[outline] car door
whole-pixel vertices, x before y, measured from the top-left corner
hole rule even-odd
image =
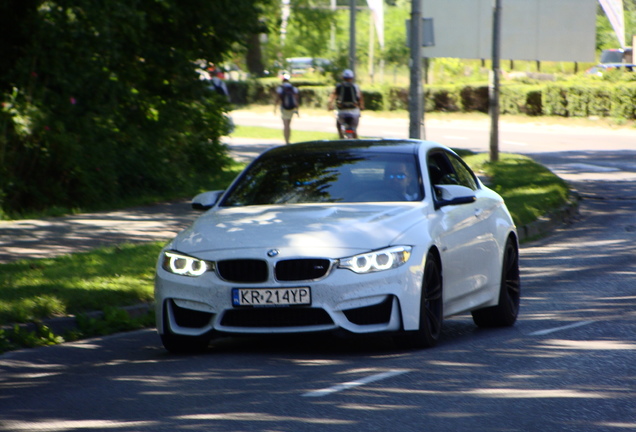
[[[439,200],[434,187],[436,184],[447,185],[451,184],[464,186],[472,190],[476,197],[475,201],[467,204],[447,205],[437,208],[434,238],[440,249],[443,273],[445,314],[449,315],[469,309],[480,302],[480,290],[486,288],[492,273],[492,260],[497,257],[497,246],[489,222],[488,215],[492,214],[493,203],[481,191],[479,184],[471,170],[455,155],[442,149],[429,154],[427,162],[434,200]]]

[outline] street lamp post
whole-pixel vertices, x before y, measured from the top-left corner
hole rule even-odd
[[[499,81],[500,75],[500,43],[501,21],[501,0],[494,0],[493,15],[492,61],[492,67],[489,86],[489,112],[491,121],[490,140],[490,162],[496,162],[499,158],[498,139],[499,133],[498,129],[499,117],[499,95],[500,85]]]
[[[356,0],[350,0],[350,27],[349,50],[349,67],[355,74],[356,60]]]
[[[412,0],[411,16],[410,23],[410,79],[409,102],[409,137],[413,139],[425,138],[423,128],[422,89],[421,53],[422,45],[422,32],[421,28],[422,24],[421,0]]]

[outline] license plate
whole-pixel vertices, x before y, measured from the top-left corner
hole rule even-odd
[[[298,287],[296,288],[234,288],[232,291],[232,300],[234,306],[279,306],[302,305],[311,305],[311,291],[309,287]]]

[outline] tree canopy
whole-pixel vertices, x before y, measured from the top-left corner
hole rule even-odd
[[[349,0],[337,0],[337,11],[331,11],[331,0],[290,0],[290,14],[286,30],[286,36],[284,44],[280,37],[282,20],[280,3],[274,5],[265,13],[269,34],[268,42],[265,47],[266,62],[270,65],[287,57],[301,56],[324,57],[334,60],[346,60],[349,47]],[[376,44],[374,54],[376,60],[385,60],[388,64],[403,65],[409,62],[409,50],[406,44],[406,33],[405,20],[409,18],[412,4],[412,0],[384,0],[384,22],[385,46],[383,50]],[[356,0],[358,9],[356,24],[357,57],[359,62],[367,62],[369,53],[369,31],[370,13],[366,0]],[[616,35],[600,5],[597,7],[597,49],[614,48],[618,46]],[[631,45],[633,35],[636,35],[636,0],[623,0],[625,28],[627,44]],[[335,40],[335,44],[331,42],[332,29]]]
[[[194,178],[203,178],[224,166],[226,154],[219,142],[227,106],[220,98],[206,97],[206,86],[197,73],[197,60],[207,63],[220,63],[229,53],[239,51],[251,35],[261,31],[261,7],[272,0],[0,0],[0,57],[4,65],[0,70],[0,209],[14,214],[29,208],[93,206],[155,191],[178,190]]]

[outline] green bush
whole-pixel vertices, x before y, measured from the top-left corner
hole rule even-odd
[[[53,2],[9,0],[0,3],[0,16],[10,16],[2,30],[12,38],[0,38],[0,55],[5,65],[0,73],[0,217],[15,217],[47,209],[64,208],[68,210],[111,208],[129,201],[167,199],[188,195],[210,183],[230,161],[219,138],[228,131],[225,111],[229,108],[222,97],[211,93],[197,71],[206,62],[218,63],[260,28],[261,9],[251,0],[191,0],[187,7],[175,0],[156,2],[131,2],[122,0]]]
[[[393,110],[408,110],[409,92],[408,88],[398,87],[390,87],[386,90],[387,96],[385,99],[385,109],[392,111]]]
[[[528,89],[526,93],[526,99],[525,114],[532,116],[538,116],[542,115],[543,111],[542,98],[541,91],[538,87],[536,90]]]
[[[552,83],[544,87],[542,94],[542,102],[543,110],[546,115],[555,115],[567,117],[587,117],[592,116],[607,117],[611,116],[616,118],[635,119],[636,115],[634,108],[636,101],[636,83],[623,83],[592,82],[588,83]]]
[[[460,111],[461,103],[461,94],[460,96],[461,87],[453,85],[445,85],[441,86],[426,86],[425,91],[425,107],[426,111],[456,112]]]
[[[636,83],[631,82],[625,85],[616,86],[610,96],[611,104],[611,109],[610,116],[615,118],[636,119]]]
[[[489,90],[488,86],[480,85],[481,86],[468,85],[461,88],[459,93],[461,98],[461,110],[464,112],[471,112],[475,111],[487,113],[489,109]]]
[[[299,98],[301,107],[314,108],[327,108],[329,98],[334,87],[320,86],[305,87],[299,86]]]
[[[80,95],[75,103],[53,99],[49,104],[38,107],[36,115],[31,115],[31,129],[27,135],[21,135],[18,125],[20,116],[25,116],[31,105],[25,96],[19,95],[6,105],[4,113],[6,147],[3,156],[1,189],[4,195],[0,204],[6,214],[16,217],[26,210],[37,211],[56,206],[70,208],[100,208],[142,196],[178,196],[185,191],[191,191],[192,185],[206,183],[229,162],[219,141],[219,136],[225,128],[223,121],[223,103],[214,95],[194,102],[157,100],[154,105],[131,94],[127,101],[121,98],[117,108],[110,113],[102,113],[99,105],[87,106]],[[116,85],[112,93],[119,92]]]
[[[550,83],[543,88],[542,95],[542,105],[544,114],[550,116],[568,116],[568,110],[567,91],[563,86],[555,83]]]
[[[501,87],[500,96],[500,112],[503,114],[512,114],[517,115],[522,114],[534,116],[541,115],[542,111],[541,98],[541,91],[539,86],[532,86],[521,84],[508,84]]]
[[[255,98],[254,92],[250,90],[250,86],[252,83],[252,81],[226,81],[226,84],[230,97],[232,103],[238,105],[244,105],[249,103],[249,101]]]
[[[570,117],[608,116],[625,119],[636,119],[636,81],[625,81],[617,82],[583,78],[576,81],[542,82],[531,80],[527,83],[516,81],[505,81],[501,83],[499,104],[501,114],[510,114],[536,116],[544,115]],[[442,85],[426,85],[423,91],[426,112],[489,112],[489,87],[484,84],[444,84]],[[405,87],[391,86],[362,88],[367,110],[408,110],[410,89]],[[293,83],[299,87],[302,106],[314,108],[325,108],[334,85],[325,82],[317,81],[307,82],[297,81]],[[279,83],[270,80],[269,84],[260,80],[241,85],[253,88],[244,104],[267,104],[272,103],[275,87]]]
[[[374,111],[381,111],[384,107],[384,94],[381,90],[376,90],[370,89],[372,90],[367,90],[363,91],[364,98],[365,108],[366,109]]]

